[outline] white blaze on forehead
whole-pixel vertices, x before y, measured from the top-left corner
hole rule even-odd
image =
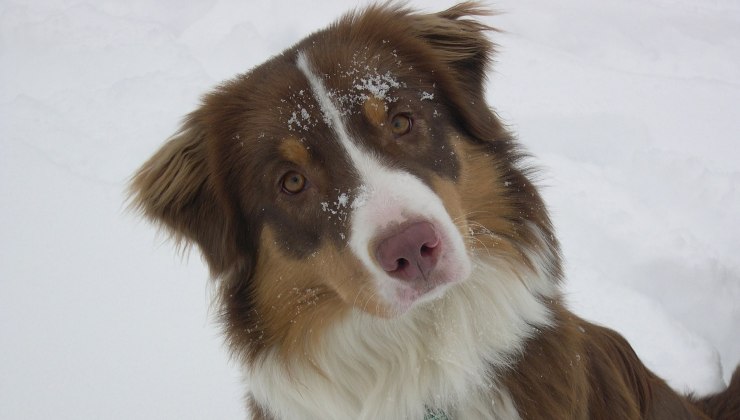
[[[314,71],[304,50],[300,51],[297,58],[297,65],[308,81],[313,94],[320,108],[326,122],[334,132],[340,143],[349,156],[354,167],[361,179],[363,184],[360,188],[364,193],[372,193],[377,186],[374,180],[385,175],[386,177],[390,174],[413,178],[419,182],[418,178],[410,174],[394,170],[381,164],[378,157],[370,152],[361,150],[351,137],[343,118],[343,113],[336,105],[321,79]],[[354,201],[352,207],[356,206]]]
[[[297,65],[308,81],[315,98],[319,105],[325,121],[333,130],[344,148],[347,152],[355,165],[362,159],[360,150],[357,147],[351,140],[347,129],[342,118],[340,111],[333,102],[330,95],[319,76],[315,74],[310,64],[304,51],[299,51],[297,59]]]

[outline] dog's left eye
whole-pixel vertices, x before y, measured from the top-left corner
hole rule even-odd
[[[306,178],[299,173],[294,171],[290,171],[284,175],[281,182],[283,191],[288,194],[295,194],[299,193],[305,189],[306,185]]]
[[[404,135],[410,132],[413,126],[413,121],[411,117],[405,114],[396,114],[391,121],[391,129],[394,134],[399,136]]]

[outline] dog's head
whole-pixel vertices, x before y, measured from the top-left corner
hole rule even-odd
[[[465,3],[438,14],[416,14],[400,7],[378,6],[345,17],[260,66],[218,87],[204,98],[202,106],[188,117],[182,129],[136,173],[132,186],[135,204],[150,218],[164,225],[179,239],[199,246],[214,276],[220,278],[225,321],[235,346],[253,353],[260,348],[329,324],[354,309],[382,317],[395,317],[444,294],[447,289],[467,279],[478,259],[489,256],[530,266],[543,263],[529,257],[544,247],[557,254],[547,215],[538,194],[518,164],[520,159],[513,140],[484,100],[484,77],[493,47],[484,34],[489,28],[470,18],[485,13],[473,3]],[[544,263],[553,278],[557,277],[558,264],[555,256]]]

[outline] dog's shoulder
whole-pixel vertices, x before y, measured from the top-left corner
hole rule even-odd
[[[559,307],[555,307],[556,326],[543,331],[528,342],[523,354],[516,366],[507,376],[506,384],[516,404],[522,418],[626,419],[706,419],[707,417],[685,398],[674,391],[661,379],[645,366],[625,338],[615,331],[586,321]]]

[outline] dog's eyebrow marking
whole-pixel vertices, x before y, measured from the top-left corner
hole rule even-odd
[[[363,110],[366,117],[371,123],[377,126],[382,126],[387,117],[387,106],[383,100],[375,96],[372,96],[365,100],[363,106]]]
[[[357,168],[360,169],[359,163],[367,160],[367,157],[363,158],[363,154],[352,140],[342,118],[341,113],[332,100],[330,94],[327,90],[322,81],[312,69],[304,50],[298,53],[296,64],[307,79],[315,98],[320,106],[325,121],[333,130],[344,148]]]
[[[308,166],[311,162],[311,158],[306,146],[302,144],[296,137],[290,136],[282,139],[279,150],[283,157],[302,166]]]

